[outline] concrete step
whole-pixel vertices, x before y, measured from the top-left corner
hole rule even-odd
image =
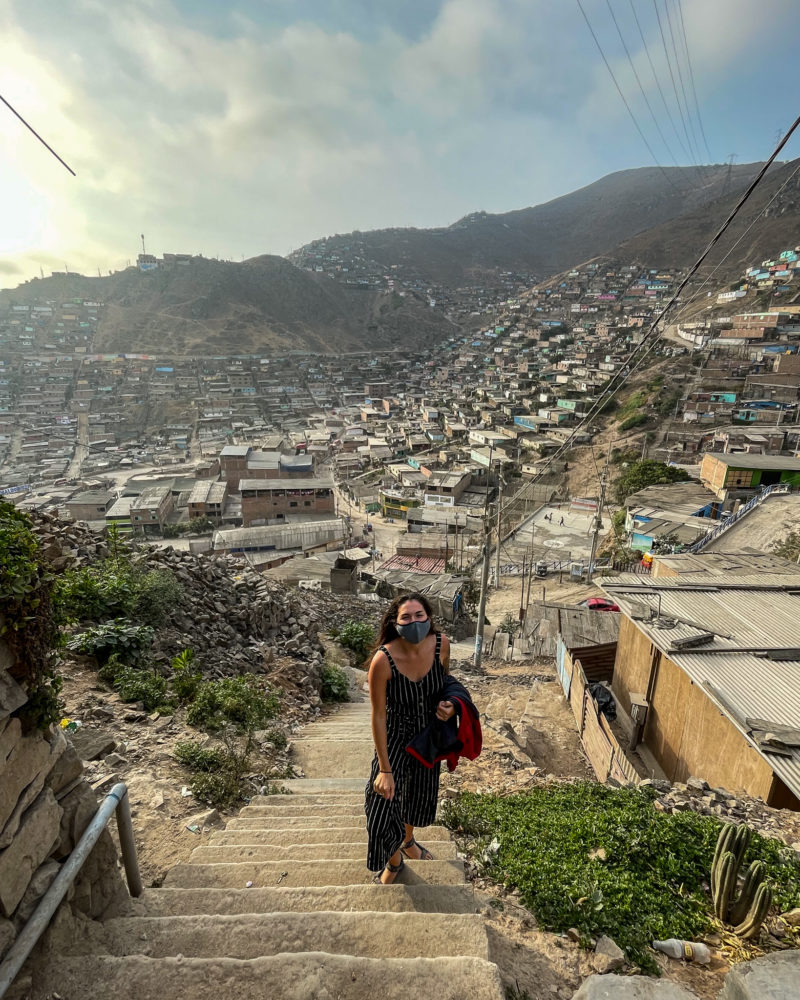
[[[319,859],[311,861],[273,861],[205,864],[183,863],[174,866],[167,875],[164,884],[169,887],[186,888],[216,887],[223,888],[247,888],[249,883],[256,887],[283,886],[326,886],[359,885],[371,882],[372,874],[366,869],[364,860],[344,860]],[[404,884],[463,884],[465,880],[463,863],[459,861],[436,860],[407,862],[404,870],[397,878]]]
[[[471,956],[488,959],[490,950],[483,916],[475,914],[337,912],[323,911],[315,913],[280,913],[121,918],[110,920],[101,925],[85,923],[78,939],[72,945],[76,954],[146,955],[155,959],[182,954],[185,958],[224,956],[228,958],[251,959],[263,956],[314,951],[323,943],[327,954],[375,958],[433,958],[445,955]]]
[[[152,959],[144,956],[81,956],[57,960],[34,970],[32,1000],[43,1000],[55,991],[66,1000],[77,1000],[91,994],[92,1000],[145,1000],[152,997],[190,998],[196,1000],[308,1000],[326,997],[347,1000],[406,1000],[410,997],[434,996],[439,1000],[503,1000],[504,994],[497,966],[485,960],[461,956],[442,958],[360,958],[315,952],[262,957],[255,960],[183,958]]]
[[[347,804],[319,805],[315,804],[303,805],[294,805],[290,800],[294,797],[281,796],[282,802],[273,804],[265,804],[260,801],[261,797],[251,800],[251,804],[241,809],[241,816],[262,815],[293,817],[305,817],[364,816],[364,799]]]
[[[227,829],[257,828],[265,830],[272,829],[333,829],[365,824],[363,809],[360,818],[357,814],[325,816],[314,815],[308,816],[291,816],[270,813],[266,811],[250,813],[240,819],[233,819],[229,821]]]
[[[326,777],[288,779],[280,782],[280,786],[293,794],[323,793],[338,794],[345,792],[357,792],[363,795],[367,777],[367,773],[361,778],[324,778]]]
[[[307,844],[367,843],[367,831],[363,825],[339,828],[320,827],[311,829],[295,828],[284,829],[280,828],[263,829],[259,827],[248,828],[239,826],[212,833],[207,846],[275,844],[283,846]],[[450,841],[449,832],[445,827],[430,827],[415,831],[416,840],[424,844]],[[431,849],[436,854],[436,847]]]
[[[360,806],[363,810],[364,800],[364,787],[357,792],[347,792],[311,794],[300,794],[282,795],[284,794],[254,796],[250,804],[263,809],[271,809],[288,806]]]
[[[219,888],[169,888],[147,889],[139,900],[131,900],[131,909],[140,915],[159,916],[205,914],[268,913],[274,912],[297,913],[331,910],[342,912],[365,911],[379,912],[474,913],[481,909],[471,885],[448,885],[406,884],[376,885],[370,884],[349,886],[244,888],[229,889]]]
[[[338,843],[325,842],[300,844],[212,844],[200,846],[192,851],[189,862],[193,864],[258,862],[265,861],[293,861],[314,860],[320,858],[343,860],[365,860],[367,847],[366,840],[360,842]],[[457,860],[456,845],[449,840],[436,844],[431,850],[437,860]]]

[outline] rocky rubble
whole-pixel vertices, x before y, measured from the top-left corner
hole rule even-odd
[[[148,570],[170,570],[181,585],[184,595],[167,623],[157,631],[152,649],[155,665],[167,673],[170,660],[184,649],[191,649],[195,655],[194,666],[210,679],[247,673],[266,674],[280,686],[292,691],[311,706],[319,706],[319,687],[326,653],[317,635],[351,618],[377,625],[388,602],[362,602],[350,596],[292,590],[267,579],[234,557],[209,558],[166,547],[143,545],[134,549],[132,560],[145,564]],[[42,553],[55,571],[89,565],[109,555],[108,545],[80,523],[65,523],[48,514],[36,514],[33,523],[42,543]]]
[[[655,802],[655,809],[669,813],[688,810],[718,817],[722,820],[738,823],[744,822],[763,836],[776,838],[800,853],[800,814],[791,810],[774,809],[768,806],[760,799],[733,793],[721,788],[712,788],[702,779],[691,777],[685,783],[677,782],[671,785],[668,781],[644,780],[641,785],[653,785],[662,794]]]

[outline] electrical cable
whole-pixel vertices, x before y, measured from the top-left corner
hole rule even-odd
[[[661,139],[676,167],[679,166],[678,162],[662,130],[659,122],[653,111],[632,58],[626,42],[611,4],[611,0],[606,0],[610,14],[619,36],[632,71],[651,117],[655,125]]]
[[[659,78],[654,65],[645,36],[634,5],[634,0],[629,0],[634,19],[637,26],[647,59],[649,64],[666,113],[679,144],[687,160],[691,161],[691,157],[678,130],[669,107]]]
[[[638,122],[614,74],[580,0],[576,1],[605,65],[633,123],[648,151],[667,182],[678,194],[677,188],[659,161]]]
[[[697,138],[686,92],[680,58],[676,41],[670,12],[670,8],[668,0],[664,0],[664,8],[672,49],[675,56],[675,62],[686,114],[687,121],[699,162],[702,158],[699,145]]]
[[[682,0],[673,0],[677,5],[689,73],[692,92],[696,111],[696,115],[704,145],[709,158],[709,162],[713,162],[713,157],[706,136],[697,96],[691,57],[688,42],[682,4]]]
[[[681,293],[752,194],[778,155],[800,124],[799,116],[780,141],[720,227],[682,280],[669,300],[651,323],[643,339],[629,354],[626,364],[610,381],[607,387],[594,402],[590,409],[573,429],[559,448],[546,460],[544,469],[538,474],[500,509],[500,515],[524,491],[535,484],[546,472],[548,466],[568,449],[577,434],[599,411],[608,400],[612,399],[653,350],[661,338],[657,327],[668,311],[679,298]],[[642,356],[633,364],[637,352],[643,352]]]
[[[679,115],[690,152],[690,158],[693,158],[695,167],[697,164],[697,160],[693,151],[683,110],[681,106],[668,49],[661,19],[661,15],[657,4],[657,0],[653,0],[653,6],[655,11],[665,57],[672,84]]]
[[[55,151],[45,140],[1,94],[0,99],[22,123],[51,153],[73,176],[77,176],[75,172]]]
[[[721,258],[691,297],[683,306],[676,317],[674,322],[678,323],[692,305],[700,298],[700,294],[717,271],[740,244],[757,223],[766,213],[774,202],[800,170],[800,160],[798,165],[775,193],[765,207],[756,214],[747,227]]]

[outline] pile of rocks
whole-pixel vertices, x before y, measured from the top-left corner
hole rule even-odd
[[[688,810],[716,816],[725,821],[740,823],[744,822],[764,836],[780,840],[800,853],[800,814],[790,810],[775,809],[768,806],[760,799],[732,793],[724,789],[711,787],[702,779],[691,777],[684,783],[646,779],[642,784],[655,786],[662,794],[655,802],[655,808],[668,813]]]
[[[140,546],[131,557],[149,570],[169,570],[180,584],[184,594],[165,625],[157,631],[153,647],[153,659],[166,673],[170,660],[185,648],[193,650],[196,667],[209,679],[251,672],[269,675],[276,673],[305,689],[310,698],[319,692],[325,650],[317,634],[350,619],[377,624],[388,602],[362,602],[350,596],[292,590],[267,579],[234,557],[207,558],[168,547]],[[52,515],[38,514],[33,518],[44,556],[54,570],[89,565],[109,555],[108,545],[80,523],[64,523]],[[294,669],[287,668],[287,658]]]

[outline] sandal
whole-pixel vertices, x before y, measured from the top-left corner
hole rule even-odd
[[[401,845],[400,850],[404,857],[410,860],[422,860],[426,861],[430,860],[434,860],[434,857],[428,849],[418,843],[412,835],[411,840]],[[421,853],[419,858],[412,858],[408,853],[408,848],[418,847]]]
[[[401,857],[400,865],[394,865],[388,862],[383,870],[375,874],[372,881],[377,884],[394,884],[397,875],[403,871],[405,867],[405,862]],[[383,883],[381,877],[383,872],[388,870],[388,871],[396,876],[390,883]]]

